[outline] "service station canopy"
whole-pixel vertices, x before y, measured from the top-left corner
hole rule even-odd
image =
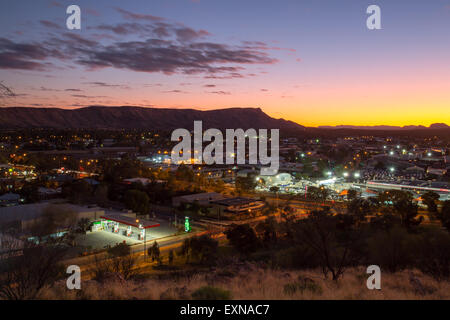
[[[115,214],[107,214],[109,215],[104,215],[100,217],[102,219],[116,222],[134,227],[142,229],[147,229],[160,226],[160,224],[154,221],[147,220],[138,218],[134,218],[123,215]]]

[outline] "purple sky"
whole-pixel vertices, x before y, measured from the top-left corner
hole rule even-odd
[[[3,103],[8,106],[32,106],[73,108],[90,105],[134,105],[159,107],[207,109],[233,107],[260,107],[271,116],[286,118],[305,125],[376,124],[429,124],[435,122],[450,122],[450,1],[384,1],[298,1],[171,0],[133,1],[20,1],[4,0],[0,5],[0,81],[13,88],[17,95]],[[82,31],[68,30],[65,25],[68,4],[78,4],[82,11]],[[366,27],[366,8],[371,4],[379,4],[382,14],[382,30],[369,31]]]

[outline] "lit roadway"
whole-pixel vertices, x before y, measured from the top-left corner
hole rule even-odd
[[[167,256],[169,251],[181,247],[185,239],[209,233],[209,231],[205,230],[175,236],[171,236],[158,239],[147,240],[146,244],[142,243],[135,244],[131,246],[131,251],[133,255],[137,256],[139,262],[137,267],[147,267],[156,263],[151,263],[151,259],[147,256],[147,263],[143,262],[144,254],[144,250],[146,250],[156,241],[158,242],[161,254],[162,257]],[[265,215],[259,217],[238,221],[218,221],[214,219],[204,219],[196,222],[196,224],[205,226],[210,225],[215,229],[210,232],[213,238],[222,243],[226,238],[223,232],[225,228],[233,224],[249,224],[253,226],[269,217]],[[89,278],[86,274],[86,272],[94,267],[95,263],[95,258],[102,260],[107,258],[107,252],[102,252],[97,254],[72,258],[64,261],[66,265],[78,265],[84,273],[84,277]],[[305,218],[308,216],[305,204],[299,201],[289,201],[289,204],[294,210],[293,215],[299,218]],[[276,218],[280,217],[280,211],[270,215]],[[278,203],[288,202],[288,200],[278,199]],[[171,215],[166,213],[166,217]]]
[[[200,232],[194,232],[186,234],[176,236],[172,236],[163,238],[151,240],[147,240],[146,244],[142,243],[137,244],[130,246],[131,248],[132,255],[136,256],[141,259],[144,257],[144,249],[148,249],[153,244],[155,240],[157,241],[160,248],[161,254],[163,257],[164,253],[182,246],[184,240],[190,237],[197,236],[207,233],[204,231]],[[102,260],[107,257],[107,252],[101,252],[101,253],[73,258],[63,261],[67,265],[79,265],[82,271],[86,271],[92,268],[95,264],[95,258]]]

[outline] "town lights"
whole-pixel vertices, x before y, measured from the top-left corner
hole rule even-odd
[[[350,175],[346,172],[344,172],[343,175],[344,177],[348,177]]]
[[[394,166],[393,168],[392,166],[390,169],[391,172],[394,172],[395,170]]]
[[[394,152],[392,151],[389,152],[390,155],[394,155]]]
[[[359,178],[360,177],[360,173],[356,172],[354,175],[355,178]]]

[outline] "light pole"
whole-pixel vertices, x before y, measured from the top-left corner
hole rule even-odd
[[[147,261],[147,257],[146,242],[146,230],[144,227],[143,231],[144,229],[144,260],[145,262]]]
[[[147,261],[147,257],[146,242],[146,231],[142,224],[140,224],[138,225],[140,230],[141,230],[141,237],[143,232],[144,238],[143,236],[144,240],[144,259],[145,263]],[[139,223],[139,219],[137,219],[136,222]]]

